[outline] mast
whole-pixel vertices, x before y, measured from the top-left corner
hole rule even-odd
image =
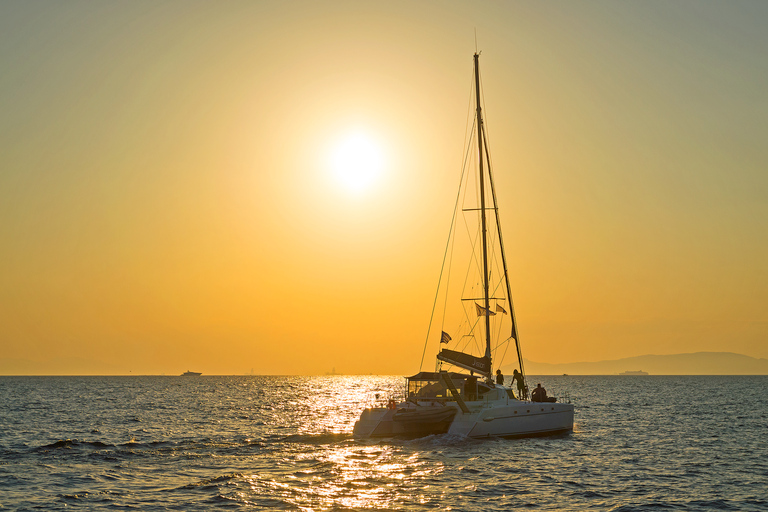
[[[483,136],[482,115],[479,80],[479,53],[474,53],[474,63],[476,94],[476,104],[478,152],[480,190],[480,201],[482,240],[483,270],[483,285],[485,316],[485,326],[486,348],[485,356],[491,361],[490,318],[489,283],[488,266],[487,241],[487,234],[485,204],[484,177],[483,156]]]

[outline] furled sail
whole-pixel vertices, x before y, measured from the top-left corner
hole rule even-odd
[[[442,349],[437,356],[437,359],[471,371],[477,372],[483,375],[490,376],[491,362],[489,357],[479,357],[448,349]]]

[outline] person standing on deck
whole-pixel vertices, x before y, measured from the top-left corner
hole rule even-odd
[[[500,369],[497,369],[496,372],[496,384],[501,385],[505,384],[504,383],[504,377]]]
[[[464,390],[465,396],[467,401],[473,401],[477,400],[477,377],[473,376],[468,376],[465,381]]]
[[[522,374],[516,368],[513,372],[513,376],[512,378],[513,382],[517,382],[518,393],[518,397],[523,400],[528,398],[526,392],[524,379]]]

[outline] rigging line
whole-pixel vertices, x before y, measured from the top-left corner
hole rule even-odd
[[[462,303],[461,311],[463,315],[463,319],[459,321],[457,328],[457,332],[463,332],[463,326],[466,325],[467,335],[474,336],[473,329],[474,331],[474,325],[472,325],[472,319],[467,311],[467,306]],[[466,291],[466,279],[465,284],[462,291]]]
[[[455,332],[465,332],[467,333],[460,336],[461,340],[468,338],[475,341],[475,348],[480,348],[477,341],[477,335],[475,331],[480,317],[477,316],[474,305],[463,304],[462,306],[463,320],[460,321]],[[466,340],[463,346],[459,347],[459,343],[455,346],[465,351],[470,342]]]
[[[505,344],[505,347],[504,352],[501,357],[501,361],[503,361],[506,356],[506,354],[510,345],[509,342],[509,341],[511,338],[507,338],[504,342],[501,343]],[[499,364],[499,369],[501,366],[501,364]]]
[[[509,313],[513,332],[516,342],[518,337],[517,330],[517,324],[514,317],[514,310],[512,306],[512,299],[509,289],[506,260],[504,253],[504,246],[501,236],[501,225],[499,221],[499,207],[496,197],[496,190],[493,180],[491,152],[489,148],[490,144],[486,127],[488,123],[488,111],[485,104],[485,90],[481,72],[478,68],[477,72],[481,75],[478,81],[480,98],[485,115],[480,130],[482,131],[483,147],[488,168],[488,183],[491,189],[493,200],[493,211],[496,222],[496,229],[491,231],[490,237],[491,255],[495,254],[498,246],[500,258],[493,256],[488,271],[490,276],[493,271],[497,272],[501,277],[493,287],[493,295],[497,295],[497,292],[503,281],[507,284],[506,288],[510,309]],[[500,340],[504,321],[499,321],[495,340]],[[501,358],[495,358],[498,362],[497,368],[500,368],[506,354],[506,348]],[[497,341],[494,352],[498,352],[502,343],[508,342],[509,338],[503,342]],[[522,366],[522,355],[518,347],[518,357]],[[481,152],[480,158],[484,157]]]
[[[468,333],[474,338],[474,330],[476,326],[477,322],[477,317],[475,316],[474,324],[472,318],[468,312],[468,307],[471,311],[472,306],[468,306],[462,303],[462,311],[464,315],[466,322]]]
[[[473,324],[469,328],[469,333],[462,336],[462,339],[467,338],[464,344],[461,348],[461,351],[466,351],[471,342],[474,341],[474,348],[480,350],[480,345],[476,335],[475,330],[479,321],[480,317],[476,317]],[[471,323],[471,321],[467,324]]]
[[[465,274],[465,279],[462,291],[466,291],[471,276],[483,274],[481,264],[478,258],[478,244],[482,234],[480,222],[480,219],[476,217],[475,230],[470,230],[466,215],[464,218],[464,225],[467,233],[467,239],[471,241],[470,246],[471,250],[469,259],[467,263],[467,270]],[[474,284],[472,286],[474,290]]]
[[[478,336],[473,336],[473,340],[476,342],[474,346],[478,353],[485,355],[485,350],[483,346],[485,345],[485,340],[483,339],[482,322],[480,327],[478,328],[480,339],[478,339]],[[479,316],[476,325],[480,323]]]
[[[476,283],[470,284],[470,278],[482,272],[480,262],[478,259],[478,244],[481,236],[480,223],[479,219],[477,219],[474,231],[470,230],[466,215],[463,216],[464,224],[467,234],[467,239],[470,240],[470,256],[467,262],[467,268],[465,274],[465,279],[462,288],[462,294],[465,295],[468,287],[473,290]],[[469,173],[467,176],[467,188],[465,188],[465,195],[467,194],[467,190],[469,183]],[[468,152],[472,150],[471,145],[474,137],[468,146]],[[472,322],[467,317],[468,324]],[[465,317],[467,314],[466,309],[464,311]],[[475,117],[475,123],[477,121]],[[477,295],[473,293],[472,295]]]
[[[455,221],[457,216],[457,211],[461,195],[461,184],[463,181],[467,165],[467,156],[465,156],[460,177],[459,187],[450,226],[448,239],[446,243],[446,247],[439,277],[438,284],[428,327],[422,356],[419,369],[421,371],[423,367],[423,363],[428,343],[437,303],[439,296],[440,287],[446,259]],[[471,94],[470,97],[466,124],[468,124],[469,117],[471,110]],[[467,135],[465,131],[465,146],[470,147],[467,143]],[[470,132],[474,131],[474,122]],[[467,154],[470,154],[468,149]]]
[[[500,272],[500,275],[502,275],[502,278],[499,278],[493,288],[493,294],[492,292],[493,297],[497,297],[499,289],[503,280],[503,273]],[[498,297],[497,300],[499,300]]]
[[[466,125],[469,126],[469,120],[472,115],[472,123],[469,132],[465,131],[464,147],[466,148],[462,169],[462,177],[459,184],[459,194],[463,190],[462,204],[465,204],[468,184],[465,185],[465,178],[468,182],[467,171],[472,154],[472,142],[474,138],[476,118],[474,117],[472,109],[472,96],[470,93],[467,108],[467,120]],[[457,232],[452,229],[453,238],[451,250],[451,261],[445,287],[446,291],[443,309],[443,320],[440,327],[444,325],[449,293],[451,272],[453,265],[453,255],[457,237]],[[467,225],[466,216],[462,215],[465,228],[470,235],[468,237],[471,241],[471,234]],[[468,274],[465,274],[465,280],[462,287],[462,291],[466,289],[466,285]],[[455,209],[454,217],[458,219],[458,211]],[[472,90],[472,84],[470,79],[470,90]]]
[[[451,240],[451,236],[449,234],[449,239],[451,244],[450,251],[448,266],[448,273],[446,277],[444,298],[442,312],[441,327],[441,331],[445,331],[445,318],[447,309],[448,297],[450,288],[451,276],[453,265],[454,251],[455,247],[456,239],[455,233],[450,233],[453,235]]]
[[[479,226],[473,240],[472,233],[469,229],[468,225],[465,224],[469,240],[471,240],[471,255],[467,264],[468,266],[465,276],[465,280],[462,289],[463,293],[467,290],[467,286],[471,275],[475,275],[472,271],[474,267],[476,273],[481,273],[481,268],[477,253],[478,241],[480,237],[480,233]]]
[[[483,130],[486,153],[488,161],[488,173],[490,182],[496,220],[496,225],[498,233],[498,239],[503,268],[504,268],[505,283],[507,290],[507,294],[510,309],[509,313],[512,321],[512,337],[514,338],[518,357],[518,362],[523,379],[525,382],[525,373],[519,332],[517,326],[517,321],[515,317],[513,301],[509,281],[509,275],[506,260],[501,228],[496,192],[492,172],[491,157],[488,148],[488,141],[484,126],[480,126]]]
[[[469,267],[467,275],[467,279],[469,276],[469,271],[473,266],[473,261],[475,267],[478,268],[478,272],[480,272],[479,268],[480,264],[478,260],[477,251],[477,247],[478,241],[480,237],[480,233],[479,226],[475,225],[474,236],[473,234],[473,230],[470,229],[465,216],[464,219],[464,226],[466,230],[467,239],[471,241],[470,248],[471,246],[471,255],[468,263]]]
[[[442,281],[442,277],[445,267],[445,263],[449,248],[451,239],[451,234],[453,230],[454,220],[456,216],[456,210],[458,207],[459,201],[459,197],[457,193],[457,199],[454,208],[454,214],[450,224],[449,237],[446,244],[446,247],[439,277],[438,283]],[[440,285],[438,284],[438,289],[434,301],[428,329],[421,361],[420,366],[420,372],[422,368],[427,345],[429,340],[429,336],[439,294]],[[465,171],[462,168],[462,177]]]
[[[504,348],[504,352],[500,357],[495,358],[499,361],[498,368],[501,367],[506,357],[506,354],[509,348],[509,341],[512,337],[508,337],[508,338],[502,341],[497,342],[495,349],[496,355],[500,350],[503,344]],[[503,321],[499,323],[497,335],[497,340],[501,338],[501,333],[503,326]]]
[[[465,278],[461,289],[463,294],[467,288],[467,284],[470,274],[472,260],[470,257],[469,265],[470,269],[465,272]],[[465,169],[469,168],[467,164],[471,153],[471,140],[467,147],[467,152],[465,156]],[[448,283],[446,283],[446,292],[444,309],[443,314],[444,316],[447,309],[448,289]],[[465,229],[467,229],[469,239],[472,240],[471,233],[468,227],[465,216],[461,216],[464,221]],[[471,245],[472,249],[471,254],[475,256],[476,239]],[[453,243],[456,244],[456,233],[454,233]],[[466,196],[466,187],[464,187],[464,193]],[[449,268],[449,277],[451,271]],[[474,127],[474,121],[473,123],[473,129]]]
[[[491,244],[495,252],[496,244],[498,242],[501,255],[501,262],[503,269],[499,268],[499,261],[494,258],[493,264],[497,271],[505,279],[499,279],[494,288],[494,292],[498,290],[503,280],[507,287],[507,295],[509,300],[510,318],[512,322],[514,337],[511,336],[502,342],[496,344],[497,351],[502,344],[506,344],[505,349],[500,361],[503,361],[509,348],[509,339],[515,339],[521,373],[524,373],[518,333],[516,320],[514,316],[514,309],[511,295],[509,293],[508,278],[508,274],[506,270],[506,262],[501,234],[500,218],[497,204],[492,172],[492,160],[489,148],[490,143],[486,128],[488,121],[488,112],[484,100],[485,99],[482,77],[480,80],[480,99],[485,114],[482,128],[485,153],[488,164],[488,179],[492,191],[495,217],[497,222],[497,226],[496,233],[493,234]],[[499,321],[498,334],[500,334],[504,323]]]
[[[456,347],[462,352],[466,352],[468,346],[474,341],[475,341],[475,338],[473,334],[471,334],[471,330],[470,329],[470,333],[462,336],[460,340],[464,343],[459,346]]]

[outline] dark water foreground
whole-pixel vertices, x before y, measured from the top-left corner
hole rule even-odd
[[[576,430],[570,435],[551,438],[476,441],[452,436],[434,436],[421,439],[359,442],[349,436],[355,419],[376,391],[401,389],[401,377],[202,377],[196,378],[168,377],[0,377],[0,508],[12,510],[105,509],[165,510],[254,509],[315,510],[446,510],[474,511],[513,510],[768,510],[768,377],[542,377],[538,380],[553,394],[568,394],[576,406]]]

